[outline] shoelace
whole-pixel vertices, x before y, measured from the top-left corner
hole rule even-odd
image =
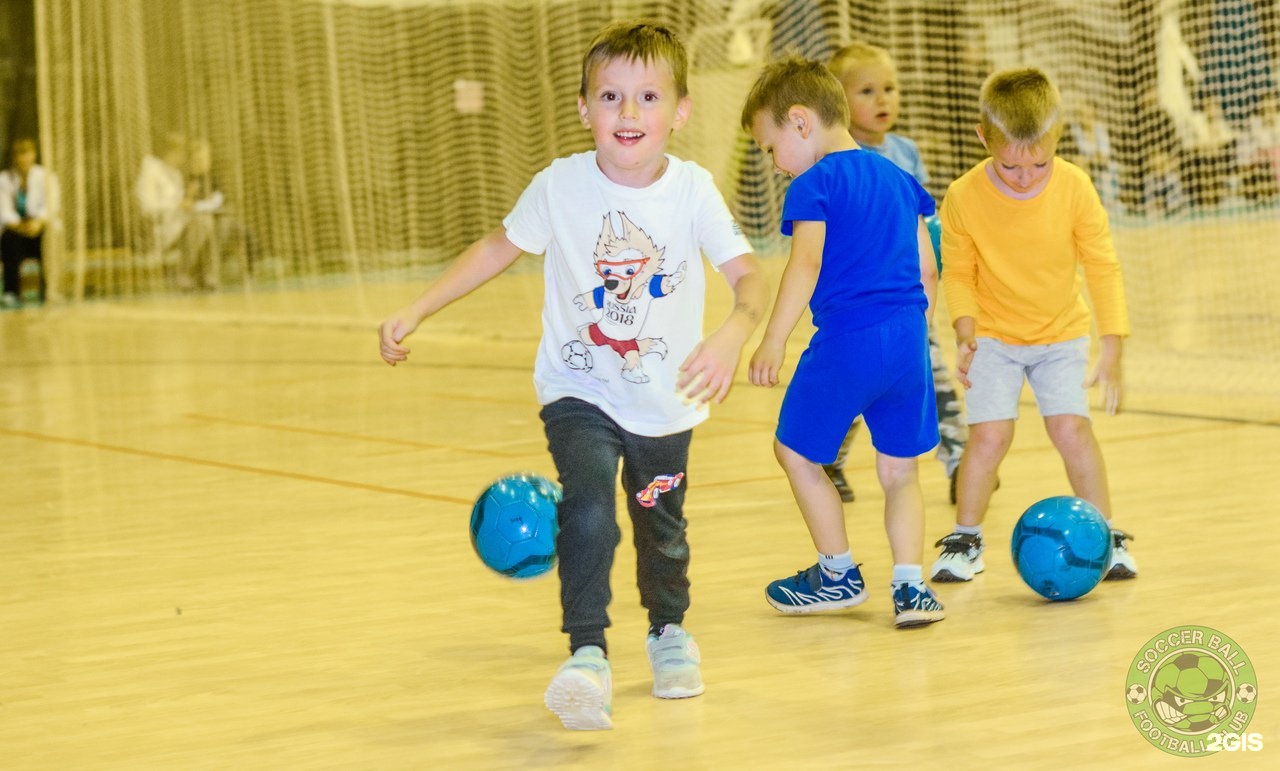
[[[1111,531],[1114,547],[1119,548],[1125,548],[1124,543],[1125,540],[1136,540],[1136,538],[1125,531],[1117,529],[1112,529]]]
[[[957,533],[952,533],[938,540],[934,545],[943,547],[943,554],[963,554],[978,548],[980,543],[977,537],[969,534]]]

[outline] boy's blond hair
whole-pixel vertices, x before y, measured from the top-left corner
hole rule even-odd
[[[988,77],[981,88],[979,102],[981,128],[988,144],[1004,145],[1009,144],[1028,147],[1037,146],[1047,141],[1056,142],[1060,138],[1063,126],[1062,99],[1058,89],[1042,71],[1034,68],[999,70]]]
[[[888,51],[881,47],[861,41],[855,41],[837,51],[830,60],[827,66],[837,78],[842,80],[851,72],[859,68],[872,64],[883,65],[896,69],[896,64]]]
[[[586,98],[591,74],[599,67],[609,62],[619,59],[642,62],[646,64],[661,62],[668,64],[672,73],[678,95],[681,99],[688,95],[687,75],[688,71],[688,61],[685,46],[670,29],[660,24],[642,21],[628,20],[610,24],[598,33],[592,41],[583,59],[580,89],[580,96]]]
[[[741,126],[750,132],[757,113],[767,112],[777,126],[785,125],[790,107],[798,105],[812,109],[826,126],[847,126],[850,121],[849,108],[843,87],[831,70],[821,63],[796,56],[789,56],[767,65],[749,92],[741,114]]]

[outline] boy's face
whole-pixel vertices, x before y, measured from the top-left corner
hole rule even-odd
[[[1033,195],[1041,190],[1047,182],[1052,171],[1052,164],[1057,142],[1053,140],[1043,141],[1036,145],[1024,145],[1001,142],[987,142],[983,139],[992,157],[992,162],[989,167],[997,179],[1010,192],[1018,196]]]
[[[688,96],[679,97],[670,66],[662,61],[646,62],[620,58],[611,60],[598,67],[589,75],[587,95],[579,98],[579,112],[584,125],[591,131],[597,152],[597,164],[610,180],[629,186],[644,186],[656,180],[665,169],[665,149],[670,134],[684,125],[690,113],[691,101]]]
[[[900,99],[897,70],[885,63],[867,63],[852,69],[845,73],[841,80],[851,113],[850,129],[855,138],[863,141],[872,140],[877,144],[883,141],[884,134],[891,130],[899,115]]]
[[[756,113],[752,122],[751,135],[761,150],[770,155],[777,171],[792,177],[798,176],[815,164],[819,157],[808,141],[813,129],[808,111],[797,106],[791,108],[783,124],[779,126],[768,112],[763,110]]]

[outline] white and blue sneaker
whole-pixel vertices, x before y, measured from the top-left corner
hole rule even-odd
[[[653,696],[668,699],[690,698],[702,694],[705,689],[700,672],[700,651],[692,636],[678,624],[666,624],[659,635],[649,634],[646,639],[646,649],[654,677]]]
[[[866,600],[865,583],[857,565],[844,572],[840,579],[833,578],[816,563],[808,569],[799,571],[796,575],[771,582],[766,589],[766,598],[769,604],[781,612],[798,614],[855,607]]]
[[[611,667],[601,648],[597,646],[584,646],[576,651],[559,669],[549,684],[544,695],[544,704],[557,715],[565,727],[572,730],[596,730],[611,729],[613,725],[611,715]]]
[[[895,625],[899,628],[917,626],[936,622],[945,619],[945,608],[927,585],[899,582],[892,585],[892,596],[894,605]]]

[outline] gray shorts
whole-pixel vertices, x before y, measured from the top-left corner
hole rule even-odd
[[[1024,380],[1029,383],[1042,416],[1073,414],[1089,418],[1087,392],[1084,386],[1091,338],[1085,337],[1058,343],[1035,345],[1012,345],[989,337],[980,337],[968,374],[972,386],[965,392],[965,404],[968,424],[1001,420],[1015,420],[1018,415],[1018,403]]]

